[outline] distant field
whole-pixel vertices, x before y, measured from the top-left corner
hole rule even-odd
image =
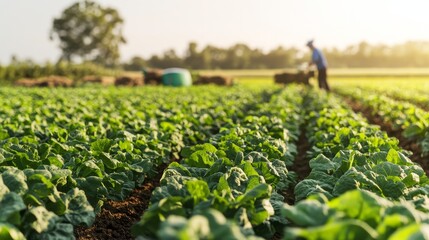
[[[328,72],[331,77],[429,77],[429,68],[391,68],[393,69],[385,68],[365,68],[343,69],[338,68],[338,69],[332,68],[334,69],[328,69]],[[237,77],[272,77],[276,73],[284,71],[296,71],[296,69],[270,69],[266,70],[195,70],[203,74],[210,74],[208,75],[216,74],[227,75]]]
[[[328,80],[330,83],[335,85],[340,84],[351,84],[355,85],[362,81],[369,82],[390,81],[393,83],[404,83],[404,82],[418,85],[429,81],[429,68],[398,68],[394,69],[380,68],[376,68],[372,69],[328,69]],[[268,70],[201,70],[197,72],[202,74],[213,75],[217,74],[222,75],[232,76],[236,78],[239,84],[248,85],[259,85],[274,84],[273,80],[273,76],[275,73],[279,73],[283,71],[297,71],[294,69],[272,69]],[[317,84],[317,82],[314,78],[309,82],[312,84]]]
[[[328,78],[330,83],[335,84],[339,83],[340,84],[344,83],[357,84],[362,81],[391,81],[397,83],[402,83],[406,82],[416,84],[420,84],[423,82],[429,81],[429,68],[394,68],[390,69],[386,68],[367,68],[363,69],[328,69]],[[264,69],[262,70],[193,70],[193,74],[216,75],[222,75],[234,77],[239,84],[248,85],[261,85],[274,84],[273,79],[274,74],[286,71],[298,71],[295,69]],[[137,75],[142,74],[139,72],[129,72],[126,74]],[[310,82],[315,85],[317,80],[313,79]]]
[[[413,88],[420,88],[429,89],[429,77],[371,77],[342,77],[330,76],[328,79],[329,84],[333,86],[345,86],[343,85],[352,86],[368,86],[368,84],[375,86],[379,85],[382,86],[386,86],[386,83],[396,86],[400,87]],[[273,77],[244,77],[238,76],[240,77],[236,77],[238,84],[247,86],[252,85],[274,85]],[[317,79],[315,78],[310,79],[310,84],[317,86]]]

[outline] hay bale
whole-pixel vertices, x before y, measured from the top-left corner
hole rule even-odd
[[[114,84],[116,85],[114,86],[139,86],[144,85],[144,82],[143,77],[138,77],[124,76],[120,76],[122,77],[117,77]]]
[[[66,77],[61,76],[57,76],[51,75],[53,76],[49,76],[36,79],[21,79],[17,80],[14,84],[17,86],[30,87],[69,87],[73,86],[73,80],[69,79]]]
[[[280,84],[290,84],[294,83],[301,84],[310,85],[309,80],[312,76],[311,73],[311,72],[300,72],[296,73],[285,72],[277,74],[274,75],[274,79],[275,83]],[[314,76],[314,72],[312,72],[312,73]]]
[[[107,86],[115,84],[115,78],[111,76],[101,76],[87,75],[89,76],[85,76],[82,80],[83,83],[98,84],[100,84],[104,86]]]
[[[162,83],[162,79],[163,71],[160,69],[149,69],[151,70],[146,70],[144,73],[144,84],[151,85],[161,85]]]
[[[73,85],[73,80],[63,76],[58,76],[52,75],[47,77],[38,79],[38,83],[37,86],[42,87],[72,87]]]
[[[213,76],[209,76],[199,75],[197,80],[196,80],[194,84],[198,85],[215,84],[213,85],[224,86],[232,86],[234,82],[232,77],[222,76],[217,75]]]
[[[16,81],[14,83],[15,86],[28,87],[34,87],[37,83],[37,79],[21,78],[23,79],[19,79]]]

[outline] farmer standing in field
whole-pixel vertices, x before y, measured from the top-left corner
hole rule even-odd
[[[320,89],[325,89],[326,91],[330,91],[329,84],[328,86],[327,79],[327,63],[326,59],[322,53],[319,49],[314,47],[313,42],[313,40],[311,40],[307,42],[307,46],[312,50],[312,54],[311,61],[308,63],[311,65],[315,64],[317,66],[318,72],[318,84]]]

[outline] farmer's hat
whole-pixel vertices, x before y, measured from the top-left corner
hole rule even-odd
[[[308,41],[306,45],[307,46],[313,46],[314,39],[312,39]]]

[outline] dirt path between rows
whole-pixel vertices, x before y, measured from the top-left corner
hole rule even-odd
[[[301,126],[299,139],[297,143],[297,148],[298,152],[293,164],[290,168],[289,170],[295,172],[297,175],[297,183],[301,181],[307,177],[311,171],[309,165],[309,159],[307,159],[307,151],[308,151],[310,147],[305,134],[305,127]],[[285,202],[291,205],[295,205],[295,198],[294,191],[295,185],[293,185],[286,191],[281,194],[285,197]]]
[[[418,163],[424,170],[429,177],[429,161],[428,161],[422,157],[422,152],[420,147],[417,143],[402,136],[402,130],[398,129],[394,129],[391,123],[384,122],[382,118],[378,115],[372,113],[372,109],[364,106],[360,103],[352,99],[347,97],[343,97],[349,105],[355,112],[360,113],[367,119],[369,123],[379,125],[383,131],[387,132],[390,137],[396,137],[399,141],[399,146],[404,149],[412,152],[413,153],[410,157],[411,161]]]
[[[307,177],[310,173],[309,160],[307,157],[307,151],[309,150],[310,146],[306,138],[304,124],[301,126],[299,139],[297,144],[297,148],[298,152],[293,165],[291,166],[289,170],[295,172],[297,175],[297,183],[301,181]],[[295,197],[294,192],[295,184],[288,189],[281,193],[284,198],[284,202],[290,205],[295,205]],[[276,233],[271,240],[278,240],[283,238],[283,231]]]
[[[94,224],[90,227],[75,227],[75,236],[77,240],[99,240],[110,239],[108,240],[119,239],[130,240],[134,239],[131,234],[131,227],[138,221],[139,221],[145,210],[148,208],[152,192],[159,184],[163,171],[168,165],[164,164],[157,168],[157,175],[151,178],[147,178],[143,185],[135,189],[129,197],[122,201],[110,201],[105,202],[101,211],[97,216]]]

